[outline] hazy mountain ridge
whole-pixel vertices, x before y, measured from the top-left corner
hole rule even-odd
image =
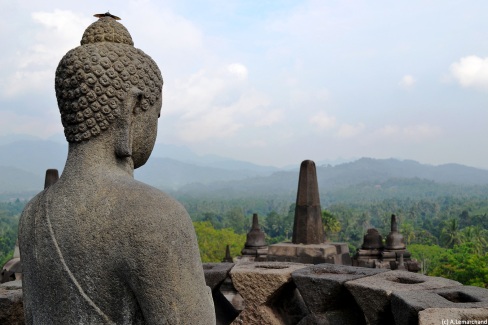
[[[33,191],[41,189],[44,184],[44,179],[37,175],[14,167],[8,166],[0,166],[0,194],[8,192],[10,193],[14,192]]]
[[[68,148],[67,144],[61,144],[57,142],[46,140],[21,140],[0,145],[0,166],[6,166],[15,167],[24,171],[32,173],[39,176],[43,176],[46,169],[53,168],[60,170],[63,168],[67,155]]]
[[[359,198],[376,196],[391,197],[409,195],[418,189],[418,196],[436,195],[445,195],[460,193],[468,188],[475,193],[485,193],[484,189],[479,189],[480,186],[488,186],[488,171],[455,164],[449,164],[438,166],[427,165],[409,160],[361,158],[353,162],[332,166],[317,166],[317,175],[321,197],[331,196],[344,198],[348,195]],[[184,186],[174,193],[178,195],[188,195],[210,197],[214,196],[223,197],[223,195],[246,196],[265,196],[271,193],[276,196],[292,198],[296,193],[298,182],[298,171],[280,171],[266,177],[256,177],[238,181],[214,183],[196,186],[192,184]]]
[[[317,167],[318,179],[322,177],[330,181],[336,181],[339,179],[342,184],[348,183],[352,184],[370,181],[385,181],[391,178],[416,178],[430,180],[440,183],[448,183],[470,185],[479,185],[488,184],[488,170],[479,169],[458,164],[445,164],[437,166],[422,164],[412,160],[384,159],[361,158],[355,161],[331,167],[327,167],[321,166]]]
[[[259,175],[265,175],[270,174],[260,170],[244,169],[236,168],[234,162],[230,162],[229,166],[219,167],[212,167],[203,165],[199,165],[182,162],[174,159],[168,158],[155,157],[150,159],[143,167],[135,171],[135,178],[151,185],[159,188],[176,190],[190,183],[209,184],[217,182],[228,181],[236,181]],[[243,166],[247,166],[245,163]]]
[[[269,196],[278,195],[293,198],[296,194],[299,164],[294,170],[281,170],[275,167],[263,166],[216,156],[198,156],[186,147],[157,144],[153,154],[145,166],[135,171],[136,179],[162,189],[171,191],[180,195],[223,196]],[[317,165],[318,180],[321,193],[352,189],[358,193],[365,193],[369,195],[368,191],[388,190],[390,194],[400,193],[399,187],[425,187],[452,184],[458,186],[488,186],[488,170],[481,169],[455,164],[448,164],[437,166],[422,164],[412,160],[361,158],[355,161],[334,165]],[[28,139],[12,142],[2,142],[0,137],[0,167],[0,193],[42,190],[45,169],[56,168],[61,172],[66,158],[68,146],[55,141]]]
[[[156,144],[152,155],[147,164],[134,172],[136,178],[153,186],[168,190],[179,188],[190,183],[196,183],[207,184],[215,182],[239,180],[257,176],[267,176],[280,169],[274,167],[257,165],[252,163],[211,155],[199,156],[186,147],[162,144]],[[49,140],[43,140],[39,138],[19,136],[18,138],[6,136],[0,138],[0,193],[16,193],[24,191],[42,191],[44,177],[46,169],[55,168],[61,173],[67,158],[68,144]]]

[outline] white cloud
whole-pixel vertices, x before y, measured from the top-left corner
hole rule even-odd
[[[391,139],[408,140],[420,141],[424,140],[428,138],[432,138],[437,137],[443,133],[440,127],[427,124],[417,124],[415,125],[402,126],[394,125],[387,125],[379,129],[375,132],[378,136],[383,137],[387,137]]]
[[[131,1],[125,11],[120,14],[128,17],[121,22],[128,29],[132,36],[136,47],[140,48],[145,52],[152,56],[159,56],[162,58],[171,58],[171,62],[179,63],[175,58],[185,61],[190,57],[195,58],[202,55],[203,49],[203,42],[204,36],[202,31],[191,21],[185,17],[174,12],[167,5],[163,4],[161,10],[161,3],[153,1]],[[162,65],[167,61],[162,60]],[[144,21],[138,19],[143,17]],[[187,64],[190,62],[183,62]]]
[[[418,125],[409,126],[404,128],[403,129],[403,133],[406,137],[416,139],[421,139],[435,137],[441,134],[441,130],[439,127],[426,124],[420,124]]]
[[[166,89],[167,95],[163,106],[162,115],[164,120],[171,119],[175,121],[173,126],[178,140],[189,143],[222,138],[227,139],[233,136],[240,130],[244,128],[269,126],[281,120],[283,115],[281,110],[270,108],[270,102],[268,98],[250,86],[249,82],[245,78],[247,74],[247,69],[243,63],[234,63],[205,70],[201,70],[191,75],[176,80]]]
[[[335,117],[329,115],[323,111],[320,111],[309,119],[309,123],[316,126],[320,129],[329,129],[333,128],[336,124],[336,121]]]
[[[416,82],[416,79],[411,75],[404,75],[398,84],[402,87],[406,89],[409,89],[413,87]]]
[[[341,138],[350,138],[359,135],[365,129],[365,125],[363,123],[359,123],[355,125],[349,124],[342,124],[339,129],[336,135]]]
[[[5,111],[0,110],[0,135],[15,134],[33,134],[33,129],[35,131],[34,135],[42,138],[50,136],[56,133],[62,133],[63,129],[59,118],[55,118],[41,119],[37,116],[17,114],[17,112]]]
[[[267,28],[272,31],[287,33],[293,36],[297,36],[301,38],[313,38],[319,34],[322,38],[339,37],[349,30],[355,15],[354,4],[349,2],[345,4],[341,3],[336,6],[320,1],[306,1],[288,11],[274,15],[272,20],[268,24]],[[347,11],[348,15],[341,14],[341,11]]]
[[[12,64],[9,68],[10,74],[4,77],[6,85],[3,89],[4,95],[9,96],[14,96],[25,92],[40,91],[53,91],[54,76],[54,72],[58,63],[64,54],[70,49],[78,46],[85,28],[91,23],[90,19],[84,18],[80,15],[75,14],[70,11],[65,11],[56,9],[52,12],[34,12],[31,16],[32,20],[37,24],[37,28],[34,34],[34,39],[31,46],[19,50],[15,58],[11,58]]]
[[[180,124],[179,137],[186,142],[199,142],[214,138],[220,138],[232,136],[235,132],[241,128],[242,124],[235,120],[232,113],[233,110],[225,107],[214,107],[195,118],[187,119],[183,119]]]
[[[488,58],[481,58],[477,56],[473,55],[461,58],[458,62],[453,63],[450,67],[450,71],[452,75],[458,81],[461,86],[466,87],[480,88],[483,89],[488,90]]]
[[[256,121],[255,126],[270,126],[282,120],[284,115],[282,110],[274,109],[275,110],[265,111],[263,112],[258,120]]]
[[[33,20],[38,23],[46,29],[50,31],[49,35],[45,34],[46,31],[41,32],[45,35],[39,35],[41,40],[46,40],[50,39],[56,42],[58,47],[72,46],[72,43],[78,43],[81,39],[84,29],[93,21],[87,17],[73,13],[71,11],[55,9],[53,12],[35,12],[31,15]],[[57,42],[62,40],[63,44]]]
[[[247,78],[248,72],[247,68],[243,64],[237,63],[232,63],[227,66],[227,70],[233,75],[237,77],[239,79],[243,80]]]
[[[376,131],[377,134],[381,136],[391,136],[400,133],[400,127],[393,125],[387,125],[383,127]]]

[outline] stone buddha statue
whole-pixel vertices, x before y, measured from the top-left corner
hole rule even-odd
[[[23,271],[24,307],[27,324],[216,324],[210,289],[206,285],[194,230],[188,214],[178,202],[155,188],[134,180],[133,171],[147,162],[154,145],[162,102],[162,76],[156,63],[144,52],[134,47],[132,39],[126,28],[109,15],[103,16],[87,28],[79,46],[69,51],[61,60],[56,71],[55,85],[56,95],[66,138],[69,143],[69,152],[64,170],[58,181],[40,193],[28,203],[21,217],[19,234]]]

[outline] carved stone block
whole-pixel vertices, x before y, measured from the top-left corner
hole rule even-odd
[[[339,264],[346,264],[351,265],[347,246],[342,243],[333,243],[311,244],[308,245],[285,242],[272,245],[269,245],[267,259],[268,261],[289,262],[309,264],[320,264],[324,263]],[[339,250],[342,253],[338,253]]]
[[[292,274],[293,279],[304,300],[310,313],[300,324],[365,324],[364,315],[352,296],[344,286],[345,282],[351,280],[373,275],[386,271],[387,270],[360,268],[340,265],[326,264],[319,264],[295,271]]]
[[[307,267],[296,271],[292,273],[292,277],[308,308],[311,313],[322,313],[327,311],[341,309],[347,306],[347,308],[356,306],[354,299],[347,289],[343,286],[345,282],[385,272],[387,270],[363,268],[348,266],[329,264],[320,264]]]
[[[418,315],[420,311],[430,308],[488,308],[488,289],[470,286],[455,286],[455,287],[430,290],[399,291],[391,294],[391,306],[396,325],[409,325],[418,324]]]
[[[291,272],[308,266],[303,264],[268,262],[261,263],[247,263],[237,264],[230,272],[233,284],[245,301],[245,308],[232,324],[295,324],[306,315],[305,307],[296,289],[291,277]]]
[[[206,284],[212,291],[219,288],[222,283],[227,277],[230,271],[234,265],[234,263],[204,263],[203,266],[204,273]]]
[[[468,323],[465,321],[479,321],[479,325],[487,322],[488,316],[488,308],[472,308],[468,309],[460,308],[431,308],[423,310],[419,314],[419,320],[418,325],[433,325],[442,324],[443,320],[448,322],[443,324],[464,324]],[[451,319],[455,323],[450,323]]]
[[[345,283],[346,288],[349,290],[364,313],[368,324],[394,324],[394,319],[391,311],[390,296],[393,292],[417,290],[425,290],[457,286],[462,285],[458,282],[438,277],[431,277],[415,273],[400,271],[390,271],[375,275],[354,280]]]
[[[205,279],[207,286],[211,288],[212,292],[212,296],[214,303],[217,325],[226,325],[232,322],[236,318],[239,313],[220,290],[220,286],[228,276],[230,271],[234,265],[234,263],[204,263],[203,266]]]
[[[22,292],[21,281],[13,281],[0,285],[0,324],[19,325],[24,325],[25,323],[23,308],[23,297]]]

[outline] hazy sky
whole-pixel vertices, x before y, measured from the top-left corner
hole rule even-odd
[[[158,142],[187,146],[199,154],[215,154],[262,164],[280,166],[298,163],[304,159],[323,160],[359,157],[415,159],[423,163],[438,164],[452,162],[488,168],[488,1],[415,0],[403,1],[297,1],[287,0],[123,1],[67,1],[1,0],[0,20],[0,135],[31,134],[46,138],[63,132],[54,94],[54,75],[57,64],[66,51],[79,45],[84,29],[97,19],[92,15],[108,11],[122,18],[121,23],[129,30],[137,47],[148,53],[158,64],[164,76],[164,104],[159,126]]]

